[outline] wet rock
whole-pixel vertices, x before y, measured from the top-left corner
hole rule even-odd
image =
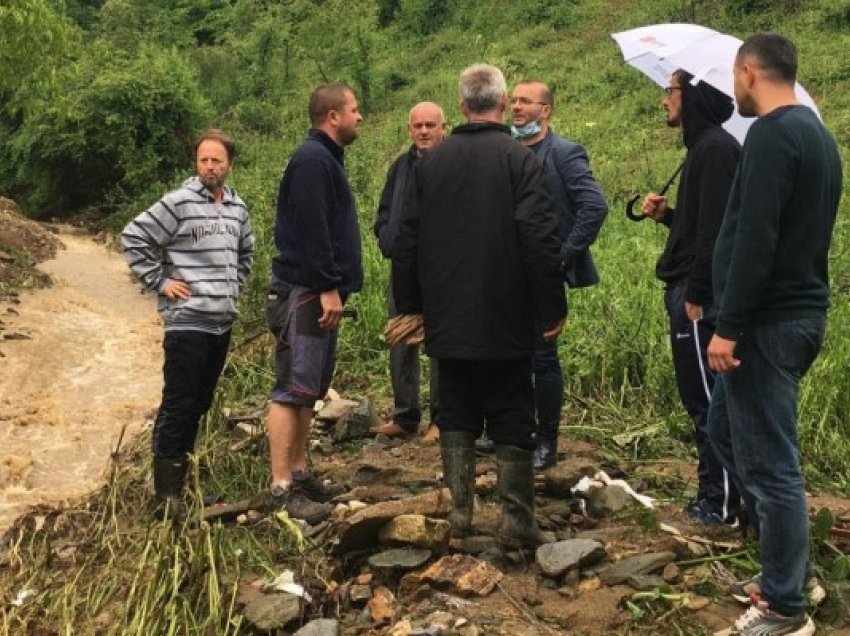
[[[390,520],[402,515],[411,514],[418,514],[430,517],[443,517],[451,510],[451,495],[447,488],[427,492],[401,500],[380,502],[363,509],[347,517],[339,527],[339,541],[336,547],[337,553],[344,553],[354,550],[368,548],[374,546],[380,529]]]
[[[322,408],[316,413],[315,418],[317,421],[328,422],[335,422],[344,416],[354,411],[360,403],[356,401],[347,399],[338,399],[325,402]]]
[[[359,403],[355,409],[347,413],[337,420],[333,433],[333,438],[334,442],[338,443],[349,440],[371,436],[370,429],[378,425],[378,419],[374,409],[370,401],[365,399]]]
[[[544,472],[543,490],[546,495],[559,500],[570,500],[573,496],[570,489],[585,476],[593,476],[598,469],[594,460],[582,457],[568,457]]]
[[[616,484],[610,484],[591,491],[587,506],[589,514],[596,517],[606,517],[613,513],[617,512],[626,508],[634,503],[634,499],[623,488]]]
[[[338,636],[339,632],[339,625],[336,620],[323,618],[311,621],[295,632],[293,636]]]
[[[629,586],[638,591],[643,591],[656,589],[666,585],[662,577],[655,575],[636,574],[629,577],[626,582]]]
[[[429,549],[398,548],[385,551],[376,554],[369,557],[368,562],[372,568],[389,571],[407,571],[415,569],[423,565],[431,557],[432,553]]]
[[[444,557],[429,567],[419,578],[423,581],[449,585],[461,593],[483,596],[489,594],[503,577],[503,573],[493,566],[468,555],[457,554]]]
[[[290,594],[264,594],[247,604],[242,612],[246,620],[258,629],[268,631],[282,629],[289,623],[299,618],[301,611],[301,600],[297,597]]]
[[[696,596],[688,601],[685,605],[686,608],[692,611],[699,611],[705,609],[710,604],[710,600],[708,598],[700,596]]]
[[[450,540],[450,546],[452,550],[473,555],[473,556],[481,554],[483,552],[496,546],[496,541],[495,537],[487,535],[474,535],[463,538],[454,538]]]
[[[349,596],[350,600],[354,603],[361,603],[368,600],[372,597],[372,590],[369,584],[355,584],[350,587]]]
[[[666,583],[671,584],[675,584],[679,582],[681,577],[681,572],[679,566],[675,563],[668,563],[664,568],[662,573],[662,577]]]
[[[475,491],[478,495],[485,496],[489,495],[495,492],[497,488],[498,482],[496,474],[491,472],[488,472],[480,476],[475,479]]]
[[[565,519],[569,518],[572,511],[570,503],[563,501],[556,501],[539,507],[537,509],[537,514],[548,517],[553,516],[557,516]]]
[[[598,576],[592,576],[594,577],[587,578],[580,581],[577,587],[578,587],[579,592],[587,592],[596,590],[601,587],[601,582]]]
[[[600,579],[606,585],[616,585],[625,582],[630,576],[651,573],[661,569],[676,558],[672,551],[639,555],[619,561],[607,567],[599,573]]]
[[[569,569],[594,564],[605,558],[606,554],[605,547],[599,542],[587,539],[571,539],[564,541],[545,544],[538,547],[535,556],[537,564],[546,575],[552,577],[558,577]]]
[[[408,620],[403,620],[394,624],[389,631],[389,636],[410,636],[413,630],[411,622]]]
[[[380,529],[378,536],[379,540],[386,542],[402,543],[430,549],[439,553],[445,552],[448,547],[450,538],[451,524],[445,519],[432,519],[422,515],[401,515],[391,520]]]
[[[375,622],[379,624],[388,622],[392,620],[395,614],[395,597],[391,591],[386,587],[377,587],[372,597],[367,604],[371,618]]]
[[[352,477],[351,482],[353,486],[367,486],[390,483],[403,474],[402,468],[396,467],[385,468],[367,464],[363,464],[356,469]]]
[[[709,552],[708,546],[698,542],[693,541],[681,536],[674,536],[672,548],[679,560],[686,560],[708,556]]]

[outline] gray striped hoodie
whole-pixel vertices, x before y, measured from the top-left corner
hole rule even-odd
[[[121,243],[125,259],[134,273],[147,288],[159,293],[158,309],[167,330],[195,330],[222,334],[230,328],[237,315],[237,296],[251,269],[254,253],[254,239],[245,204],[231,187],[225,186],[222,203],[215,203],[212,194],[197,177],[191,177],[178,189],[167,194],[159,201],[128,224],[121,233]],[[188,299],[170,300],[160,292],[169,279],[182,280],[190,285],[192,293]]]

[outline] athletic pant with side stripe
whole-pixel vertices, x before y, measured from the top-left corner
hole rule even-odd
[[[703,319],[691,322],[685,311],[686,283],[670,284],[665,291],[665,304],[669,319],[672,355],[679,394],[683,405],[694,422],[698,457],[698,500],[708,502],[716,513],[727,519],[737,514],[740,498],[733,476],[724,469],[708,439],[707,428],[707,414],[715,379],[707,363],[707,348],[715,328],[715,309],[713,305],[703,306]]]

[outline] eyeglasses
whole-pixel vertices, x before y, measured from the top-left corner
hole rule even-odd
[[[673,92],[677,90],[681,90],[683,88],[680,86],[668,86],[664,88],[664,90],[667,95],[672,95]]]
[[[514,105],[518,103],[524,106],[526,105],[530,105],[534,104],[543,106],[548,105],[546,102],[536,101],[526,98],[522,97],[516,98],[518,97],[513,97],[510,101],[511,104]]]

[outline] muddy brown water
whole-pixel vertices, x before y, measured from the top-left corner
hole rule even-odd
[[[103,483],[111,452],[125,426],[125,439],[139,432],[147,415],[157,406],[161,390],[161,326],[155,310],[155,297],[141,294],[122,257],[84,236],[61,236],[64,248],[54,259],[39,266],[55,281],[51,288],[21,294],[19,304],[0,303],[0,318],[3,322],[3,335],[20,334],[30,339],[0,339],[0,457],[0,530],[5,529],[32,504],[56,503],[85,494]]]

